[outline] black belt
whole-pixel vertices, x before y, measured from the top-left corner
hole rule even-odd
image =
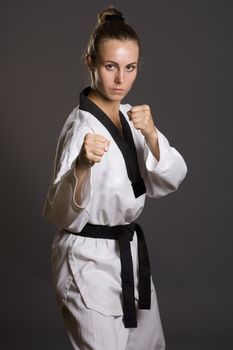
[[[134,230],[136,230],[138,242],[139,277],[139,309],[150,309],[151,305],[151,278],[149,258],[144,235],[142,230],[138,223],[115,226],[94,225],[88,223],[80,233],[72,232],[73,234],[87,237],[98,238],[113,239],[118,240],[120,252],[122,288],[124,321],[125,328],[133,328],[137,327],[137,323],[136,310],[134,296],[134,287],[133,266],[130,246],[130,242],[133,238]]]

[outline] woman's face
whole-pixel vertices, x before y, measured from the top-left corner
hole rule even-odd
[[[110,101],[120,101],[127,95],[131,88],[137,75],[139,52],[139,48],[137,42],[132,40],[125,40],[109,39],[101,42],[96,60],[92,66],[93,68],[92,76],[93,80],[94,88],[97,89],[101,96]]]

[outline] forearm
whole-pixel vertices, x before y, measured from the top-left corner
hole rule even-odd
[[[158,138],[157,129],[155,128],[153,132],[150,134],[146,136],[145,135],[145,140],[151,152],[155,158],[159,161],[160,159],[160,151],[159,147]]]
[[[159,156],[160,154],[159,162],[156,158],[149,147],[148,143],[145,142],[144,151],[144,156],[146,167],[146,177],[145,175],[146,182],[147,194],[149,197],[158,198],[174,191],[178,188],[179,185],[183,180],[187,172],[187,168],[183,158],[177,150],[173,147],[171,147],[168,141],[164,135],[158,130],[157,131],[159,146]]]
[[[75,191],[75,199],[76,203],[81,204],[82,202],[82,187],[84,180],[87,175],[89,167],[88,166],[81,163],[79,159],[79,157],[78,156],[76,161],[75,168],[75,174],[77,179],[77,183]]]

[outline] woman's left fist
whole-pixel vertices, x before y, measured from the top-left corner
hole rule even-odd
[[[145,136],[143,137],[148,137],[157,132],[156,131],[156,130],[151,113],[150,108],[148,105],[141,105],[139,106],[133,106],[127,113],[135,128],[141,131],[141,133]]]

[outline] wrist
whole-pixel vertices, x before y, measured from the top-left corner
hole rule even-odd
[[[158,138],[157,130],[155,126],[154,126],[152,130],[148,133],[145,135],[144,135],[146,140],[150,141],[151,140],[157,140]]]
[[[76,159],[75,167],[76,171],[84,171],[84,172],[88,170],[88,169],[93,165],[89,163],[85,160],[83,158],[81,155],[82,154],[79,154]]]

